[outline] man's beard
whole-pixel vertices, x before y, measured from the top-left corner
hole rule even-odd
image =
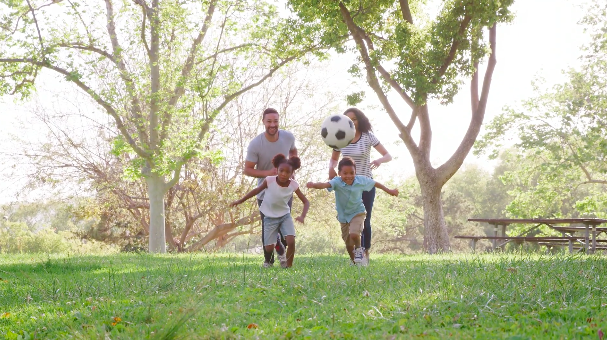
[[[266,128],[266,133],[272,136],[274,136],[277,132],[278,134],[278,127],[274,128]],[[274,132],[271,132],[272,131]]]

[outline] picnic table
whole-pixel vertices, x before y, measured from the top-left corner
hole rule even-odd
[[[588,254],[593,253],[598,249],[607,249],[607,245],[596,245],[599,243],[606,243],[607,240],[598,240],[597,237],[600,233],[607,233],[607,227],[599,227],[602,223],[607,223],[607,219],[589,218],[578,218],[556,219],[549,218],[527,219],[493,219],[471,218],[467,221],[487,223],[494,226],[494,236],[473,236],[459,235],[454,237],[461,239],[470,239],[472,242],[472,247],[475,251],[476,242],[481,239],[486,239],[491,240],[493,249],[502,248],[509,242],[534,242],[546,247],[565,245],[569,245],[569,251],[573,252],[573,248],[584,249]],[[543,237],[527,236],[531,231],[535,230],[543,225],[560,232],[562,237]],[[513,236],[506,236],[506,228],[512,224],[528,224],[533,226],[526,230],[521,235]],[[583,237],[577,237],[573,235],[577,232],[583,232]],[[570,224],[582,224],[585,226],[573,226]]]

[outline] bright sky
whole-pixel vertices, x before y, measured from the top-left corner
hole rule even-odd
[[[516,16],[514,22],[506,26],[498,26],[497,39],[497,55],[498,61],[493,78],[485,122],[489,122],[495,115],[499,114],[505,105],[512,105],[532,95],[531,82],[538,77],[543,77],[547,84],[554,84],[563,80],[562,69],[576,65],[580,52],[579,48],[587,39],[583,33],[582,27],[576,24],[584,14],[579,1],[569,0],[517,0],[513,6]],[[465,84],[461,92],[456,98],[454,104],[444,107],[436,103],[429,104],[433,130],[432,161],[436,164],[442,164],[456,149],[467,128],[470,116],[469,97],[469,84]],[[361,83],[359,90],[366,90],[366,100],[359,106],[372,120],[376,134],[395,159],[379,168],[375,173],[378,178],[385,180],[390,177],[403,177],[413,175],[414,168],[405,146],[399,142],[397,131],[372,92],[366,85]],[[0,98],[0,153],[8,151],[11,147],[7,137],[8,132],[35,138],[40,135],[34,131],[15,131],[19,120],[27,119],[28,113],[23,104],[13,102],[11,97]],[[333,60],[336,67],[335,75],[326,83],[335,86],[343,86],[351,81],[345,71],[352,64],[338,60]],[[0,204],[9,200],[14,193],[13,180],[5,177],[0,186]],[[493,165],[485,159],[478,159],[470,155],[465,163],[474,163],[490,170]],[[409,109],[400,104],[397,108],[408,113]],[[44,99],[44,88],[39,88],[40,97]],[[0,177],[3,173],[5,164],[0,166]]]

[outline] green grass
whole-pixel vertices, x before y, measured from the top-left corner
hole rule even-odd
[[[413,338],[436,339],[456,338],[539,339],[599,339],[600,328],[607,334],[607,259],[599,256],[517,255],[375,256],[368,268],[348,266],[345,256],[299,256],[292,269],[260,268],[261,256],[225,255],[170,255],[162,256],[122,254],[109,256],[49,256],[38,255],[0,256],[0,338],[45,339],[93,338],[98,339],[291,339],[404,339]]]

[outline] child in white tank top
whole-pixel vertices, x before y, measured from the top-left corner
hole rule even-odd
[[[292,267],[295,249],[295,230],[288,203],[294,192],[302,202],[304,207],[301,215],[294,220],[303,224],[306,215],[309,208],[309,202],[300,190],[299,185],[292,177],[294,171],[300,167],[300,160],[297,156],[288,159],[282,154],[277,154],[272,161],[277,170],[277,176],[267,176],[259,186],[248,193],[242,198],[230,204],[230,206],[235,206],[255,196],[265,189],[264,199],[262,204],[260,210],[264,215],[263,231],[264,237],[263,243],[266,250],[265,254],[272,254],[278,231],[284,236],[287,244],[287,261],[286,268]],[[269,263],[270,259],[266,258],[266,263]]]

